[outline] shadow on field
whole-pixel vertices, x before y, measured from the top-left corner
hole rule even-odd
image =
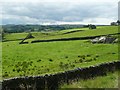
[[[66,34],[70,34],[71,33],[84,31],[85,30],[75,30],[77,31],[72,31],[63,33],[60,35]]]

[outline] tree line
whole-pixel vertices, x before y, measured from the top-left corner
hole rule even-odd
[[[4,32],[7,33],[15,33],[28,32],[33,32],[38,31],[36,32],[47,31],[59,30],[63,30],[75,28],[80,28],[84,26],[82,25],[3,25],[2,27]]]

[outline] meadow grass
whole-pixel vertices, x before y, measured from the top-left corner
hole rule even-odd
[[[71,29],[58,31],[44,32],[32,32],[32,35],[36,38],[25,40],[29,42],[30,42],[34,40],[45,40],[52,39],[65,38],[80,37],[93,36],[102,35],[111,34],[118,33],[118,27],[116,26],[98,26],[97,29],[90,30],[89,28],[83,28]],[[6,34],[5,36],[5,40],[12,40],[21,39],[25,38],[28,33],[13,33],[9,34]],[[76,31],[79,30],[84,30],[82,31],[77,32],[66,34],[64,34],[64,33],[72,31]]]
[[[43,33],[33,33],[33,35],[35,38],[27,40],[26,41],[30,42],[34,40],[44,40],[53,39],[66,38],[81,37],[93,36],[104,35],[118,33],[118,27],[116,26],[100,26],[102,27],[97,27],[99,28],[91,30],[88,28],[81,28],[76,30],[84,30],[82,31],[77,32],[66,34],[62,34],[66,32],[74,31],[74,29],[70,30],[65,30],[59,31],[56,33],[57,32]]]
[[[2,66],[3,72],[2,71],[3,77],[3,79],[6,78],[22,76],[33,75],[42,75],[51,73],[55,73],[64,71],[74,69],[78,67],[89,67],[90,65],[94,65],[107,62],[117,61],[118,59],[118,45],[116,44],[93,44],[89,42],[87,41],[89,40],[79,40],[77,41],[70,41],[50,42],[45,42],[37,43],[31,44],[33,43],[25,44],[19,44],[20,41],[2,42]],[[63,33],[72,31],[77,30],[79,30],[79,29],[75,29],[65,30],[57,32],[50,32],[49,34],[40,32],[32,32],[32,33],[35,38],[33,39],[29,39],[30,41],[39,39],[63,38],[68,37],[66,38],[76,37],[89,36],[93,36],[105,34],[111,34],[118,33],[117,30],[117,26],[104,26],[100,27],[96,27],[98,28],[94,30],[90,30],[87,28],[80,28],[80,31],[81,30],[85,30],[83,31],[66,34],[61,34]],[[11,33],[13,34],[8,34],[4,37],[6,37],[6,40],[14,40],[24,38],[26,37],[27,33]]]
[[[5,40],[14,40],[21,39],[25,38],[28,33],[6,33],[5,36]]]
[[[47,73],[56,73],[56,72],[68,70],[73,69],[79,67],[87,67],[91,65],[100,64],[100,63],[109,62],[113,61],[118,60],[118,45],[116,44],[92,44],[88,42],[84,41],[75,41],[57,42],[48,42],[44,43],[26,44],[24,45],[18,44],[17,40],[16,42],[4,42],[3,44],[3,48],[2,53],[3,53],[2,57],[3,63],[2,61],[3,67],[3,75],[5,78],[8,77],[20,76],[29,75],[41,75]],[[30,65],[26,66],[23,64],[23,62]],[[27,71],[22,71],[24,69]],[[21,66],[18,65],[20,64]],[[7,73],[8,75],[5,74]],[[31,65],[30,63],[31,61]],[[19,70],[20,68],[20,72]]]

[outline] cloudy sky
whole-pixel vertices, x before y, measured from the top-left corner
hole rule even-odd
[[[3,10],[0,10],[0,24],[68,24],[66,23],[73,24],[110,24],[110,22],[116,21],[118,18],[118,1],[120,0],[3,0],[0,4],[0,8]]]

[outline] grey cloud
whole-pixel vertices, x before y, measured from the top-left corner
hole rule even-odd
[[[52,2],[43,2],[39,3],[12,3],[5,3],[3,6],[3,15],[8,16],[7,20],[5,16],[3,19],[3,23],[7,23],[6,24],[11,22],[14,23],[31,23],[33,18],[33,22],[35,23],[44,22],[52,22],[59,21],[72,22],[77,21],[81,22],[86,20],[84,19],[95,18],[108,18],[115,17],[116,20],[117,14],[117,6],[112,5],[111,3],[103,4],[95,3],[97,4],[92,3],[88,4],[82,3],[72,3],[66,2],[62,3]],[[31,20],[29,20],[24,17],[27,17]],[[21,17],[21,19],[19,18],[14,18],[17,17]]]
[[[118,7],[118,18],[120,21],[120,2],[119,0]]]

